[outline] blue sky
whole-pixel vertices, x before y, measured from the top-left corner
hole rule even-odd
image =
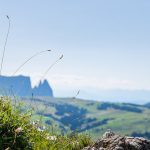
[[[73,1],[67,0],[43,0],[25,0],[21,1],[17,0],[10,1],[6,0],[0,0],[0,44],[1,54],[3,47],[8,24],[8,21],[4,15],[9,15],[11,19],[11,28],[4,61],[4,67],[2,71],[2,75],[9,75],[25,60],[35,53],[42,50],[49,49],[53,50],[51,53],[43,54],[34,59],[20,70],[17,74],[22,74],[32,76],[33,85],[37,83],[41,76],[51,63],[55,61],[61,54],[64,54],[64,59],[55,66],[46,76],[53,88],[55,96],[70,96],[75,94],[78,89],[81,89],[82,98],[87,96],[94,99],[99,97],[98,91],[102,89],[127,89],[131,90],[140,89],[150,89],[150,18],[150,1],[148,0],[141,1],[141,0],[92,0],[77,0]]]

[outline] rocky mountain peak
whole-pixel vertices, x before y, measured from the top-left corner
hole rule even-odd
[[[45,80],[42,82],[40,81],[39,85],[36,87],[32,88],[31,86],[31,82],[30,77],[21,75],[17,76],[0,76],[0,95],[8,95],[6,96],[10,95],[23,96],[32,96],[30,95],[39,96],[53,96],[53,91],[49,84],[47,80]]]
[[[45,80],[42,82],[41,80],[38,86],[34,87],[32,92],[33,92],[34,95],[39,96],[43,95],[44,96],[48,96],[53,95],[53,93],[52,89],[49,84],[47,80]]]

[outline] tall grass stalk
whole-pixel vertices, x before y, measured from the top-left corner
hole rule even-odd
[[[7,43],[10,30],[10,23],[11,25],[10,17],[7,15],[6,17],[8,21],[8,28],[6,37],[3,50],[1,62],[0,71],[0,75],[2,75],[3,63],[5,55],[6,47]]]
[[[80,90],[78,90],[78,91],[74,97],[73,96],[73,100],[74,98],[75,100],[80,93]]]
[[[24,62],[16,69],[12,75],[13,77],[25,64],[35,57],[41,54],[46,52],[50,52],[52,50],[43,50],[45,51],[41,51],[36,53],[29,58]]]
[[[46,69],[46,70],[43,74],[40,79],[35,85],[38,85],[45,77],[50,70],[51,68],[52,70],[53,66],[55,66],[63,57],[63,55],[62,55],[47,68],[49,69]],[[33,94],[34,94],[34,93],[33,92]],[[33,96],[32,97],[33,99]]]
[[[44,73],[41,79],[41,80],[45,78],[45,77],[49,71],[49,70],[53,68],[54,65],[55,67],[55,63],[56,64],[65,56],[62,55],[58,58],[60,59],[58,59],[48,67],[48,68]]]

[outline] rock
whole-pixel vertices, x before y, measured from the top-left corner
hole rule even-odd
[[[49,96],[53,97],[53,91],[47,80],[41,81],[40,81],[39,85],[38,85],[33,88],[31,85],[31,81],[30,77],[21,75],[17,76],[0,76],[0,96],[22,96],[20,97],[25,96]]]
[[[136,137],[132,137],[122,136],[116,134],[109,130],[110,131],[104,132],[106,133],[102,136],[103,137],[96,142],[96,143],[91,146],[85,148],[82,150],[150,150],[150,141],[143,138]]]
[[[104,133],[103,138],[108,138],[116,134],[113,133],[115,132],[113,132],[109,129],[108,128],[107,132]]]

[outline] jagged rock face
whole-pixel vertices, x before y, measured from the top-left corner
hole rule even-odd
[[[19,75],[21,76],[15,76],[11,77],[7,76],[0,76],[0,95],[4,95],[11,96],[9,95],[22,96],[29,96],[33,95],[36,96],[53,96],[53,92],[52,89],[47,81],[48,80],[44,80],[44,82],[40,82],[40,84],[36,87],[32,88],[31,83],[30,77],[23,76]]]
[[[39,96],[43,95],[44,96],[48,96],[53,95],[53,93],[52,89],[49,84],[47,80],[43,80],[45,81],[39,83],[38,87],[33,88],[33,89],[32,93],[37,96]]]
[[[106,132],[103,137],[99,140],[93,145],[85,148],[82,150],[150,150],[150,141],[143,138],[133,137],[129,137],[117,135],[112,132],[111,131],[109,135],[109,132]]]

